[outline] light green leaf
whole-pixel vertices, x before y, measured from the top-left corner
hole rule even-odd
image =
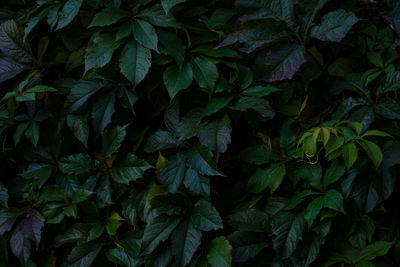
[[[125,17],[129,16],[128,12],[118,8],[108,7],[107,7],[95,14],[89,26],[89,27],[102,26],[108,26],[116,22]]]
[[[376,168],[377,170],[383,158],[383,157],[381,149],[374,143],[370,141],[363,139],[359,140],[357,140],[357,143],[365,150],[369,157],[372,161]]]
[[[151,51],[139,44],[135,41],[129,41],[125,46],[121,54],[119,61],[119,66],[122,74],[132,83],[134,87],[142,81],[146,76],[148,72],[151,65]]]
[[[343,206],[343,198],[340,192],[336,191],[338,190],[331,189],[326,192],[325,193],[323,196],[323,204],[324,208],[328,208],[341,212],[345,214],[345,212]]]
[[[232,259],[231,252],[232,248],[228,241],[225,237],[221,236],[217,237],[212,240],[208,249],[207,260],[208,258],[208,263],[212,265],[214,267],[230,267],[231,265]]]
[[[342,157],[344,161],[347,168],[348,169],[350,169],[358,158],[358,152],[356,147],[354,143],[351,140],[351,142],[344,144],[342,150]]]
[[[54,88],[49,86],[43,85],[37,85],[25,91],[25,93],[30,93],[47,92],[56,92],[58,91]]]

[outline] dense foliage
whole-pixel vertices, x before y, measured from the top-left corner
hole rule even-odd
[[[396,182],[400,169],[400,104],[397,92],[400,87],[400,2],[396,0],[226,0],[212,1],[190,0],[3,0],[0,7],[0,173],[0,266],[213,266],[400,266],[400,188]]]

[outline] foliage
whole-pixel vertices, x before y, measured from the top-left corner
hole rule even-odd
[[[214,266],[400,266],[400,215],[398,211],[399,189],[396,183],[400,161],[400,102],[398,96],[400,85],[400,3],[396,0],[369,1],[365,0],[228,0],[216,1],[182,0],[4,0],[0,7],[0,132],[1,140],[0,187],[0,266]]]

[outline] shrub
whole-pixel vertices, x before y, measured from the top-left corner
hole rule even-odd
[[[396,181],[400,160],[400,107],[397,92],[400,87],[399,55],[400,5],[398,1],[263,0],[210,1],[190,0],[17,0],[5,0],[0,9],[0,132],[2,148],[0,154],[0,266],[251,266],[400,266],[400,215],[398,210],[399,190]]]

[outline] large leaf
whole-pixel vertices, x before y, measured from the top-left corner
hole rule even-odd
[[[227,237],[229,241],[233,248],[232,251],[232,262],[245,262],[254,257],[258,255],[261,251],[263,249],[270,245],[270,243],[266,241],[266,236],[259,233],[250,232],[244,231],[237,231]]]
[[[236,43],[237,42],[243,43],[246,45],[243,47],[239,49],[245,53],[249,53],[264,45],[266,45],[276,40],[287,36],[287,33],[277,25],[269,23],[256,23],[254,24],[246,24],[246,26],[239,30],[228,35],[217,47],[218,48]]]
[[[70,109],[71,111],[75,111],[81,107],[84,104],[97,92],[105,85],[100,81],[96,80],[91,80],[81,79],[72,87],[66,101],[67,105],[70,105]]]
[[[194,77],[196,81],[201,88],[204,88],[211,92],[214,90],[215,83],[218,77],[218,70],[216,66],[211,62],[199,57],[198,57],[191,60],[191,64],[193,72]]]
[[[133,33],[136,40],[138,42],[142,45],[147,48],[152,49],[158,52],[158,37],[156,32],[152,25],[150,24],[146,21],[137,19],[138,20],[134,20]]]
[[[190,220],[186,220],[177,227],[172,235],[172,250],[178,263],[183,266],[189,263],[201,242],[201,231],[196,228]]]
[[[186,168],[186,156],[183,154],[179,153],[168,161],[165,165],[165,167],[161,169],[160,176],[161,180],[166,187],[169,192],[174,193],[177,191],[183,180],[185,174]]]
[[[120,57],[119,62],[120,69],[123,75],[135,86],[141,82],[146,76],[148,72],[151,65],[151,54],[149,50],[141,45],[134,41],[129,41],[125,46],[122,52]]]
[[[106,158],[110,156],[114,153],[118,152],[120,146],[126,135],[126,127],[129,125],[124,125],[126,126],[118,126],[111,128],[107,129],[104,133],[102,137],[102,151],[101,153],[104,158]]]
[[[109,63],[115,50],[119,47],[120,43],[116,41],[114,36],[110,34],[101,34],[97,31],[91,38],[86,50],[85,59],[85,72],[95,68],[100,68],[104,66]]]
[[[106,7],[94,16],[89,26],[89,27],[102,26],[107,26],[112,24],[116,22],[125,17],[129,16],[129,15],[126,11],[116,8],[110,7]]]
[[[265,56],[264,60],[265,68],[266,73],[265,73],[267,81],[277,81],[287,79],[292,79],[295,74],[306,61],[304,53],[304,47],[297,44],[291,43],[286,43],[282,44],[276,45],[269,50]]]
[[[97,135],[102,133],[107,126],[111,121],[112,116],[115,111],[115,96],[114,92],[111,91],[106,94],[97,97],[94,102],[91,116],[92,114],[92,122],[94,130],[96,134]]]
[[[269,228],[270,222],[268,216],[265,212],[260,211],[256,209],[249,209],[247,210],[239,211],[232,214],[229,217],[228,223],[234,227],[240,230],[246,231],[263,232],[267,232]]]
[[[266,169],[260,168],[256,170],[254,174],[250,177],[249,182],[250,187],[254,193],[258,193],[269,187],[272,194],[278,188],[281,183],[286,172],[285,165],[281,164],[275,164],[270,166],[270,167]]]
[[[360,145],[365,151],[366,152],[376,168],[377,169],[382,161],[383,155],[381,149],[374,143],[370,141],[364,139],[356,141],[360,144]]]
[[[104,244],[98,243],[81,243],[74,247],[68,256],[67,260],[68,264],[69,267],[71,267],[90,266],[100,251],[103,245]]]
[[[126,154],[119,158],[113,163],[113,167],[110,169],[110,173],[114,181],[125,184],[143,177],[144,172],[153,167],[145,161],[132,154]]]
[[[350,12],[341,9],[329,13],[324,15],[321,20],[321,24],[312,28],[311,32],[311,36],[319,39],[323,41],[330,41],[339,42],[345,37],[347,33],[352,27],[355,23],[359,21],[358,17],[354,13]]]
[[[198,133],[198,137],[201,143],[206,146],[217,154],[225,152],[227,150],[228,146],[231,142],[231,129],[229,117],[226,114],[222,119],[218,120],[214,120],[204,125],[199,129]]]
[[[304,229],[305,222],[302,216],[297,215],[287,212],[281,212],[276,215],[273,219],[272,223],[273,241],[274,249],[284,257],[282,258],[287,258],[291,256],[296,248],[298,243],[302,238],[303,229]]]
[[[208,251],[207,258],[209,263],[214,267],[230,267],[232,259],[231,252],[232,247],[231,246],[226,238],[222,236],[213,239],[210,244]]]
[[[7,57],[3,57],[5,58],[0,58],[0,83],[10,79],[16,76],[22,72],[26,69],[26,65],[17,62],[12,59],[13,58]]]
[[[391,119],[400,119],[400,106],[396,100],[394,99],[386,98],[382,100],[381,101],[376,107],[375,105],[375,111],[380,115],[386,118]]]
[[[222,220],[221,219],[217,210],[216,209],[209,201],[205,200],[199,200],[195,205],[194,211],[193,212],[192,221],[195,226],[201,230],[205,231],[216,230],[223,228]]]
[[[160,242],[165,241],[169,237],[171,233],[182,219],[178,217],[168,217],[163,215],[155,218],[149,222],[144,231],[142,242],[142,254],[146,255],[150,253],[156,249]]]
[[[23,40],[23,34],[18,26],[14,20],[4,21],[0,26],[0,51],[5,55],[13,58],[19,62],[24,63],[32,62],[33,58],[32,53],[30,49],[29,44]],[[2,60],[2,64],[8,63],[9,66],[15,66],[16,68],[16,63],[14,64],[10,61]],[[6,67],[1,66],[1,69],[5,69]]]
[[[88,172],[94,167],[92,161],[92,160],[89,155],[81,153],[79,154],[75,154],[65,157],[59,161],[59,168],[63,173],[70,174],[78,174]]]
[[[63,7],[63,8],[58,14],[58,22],[56,30],[62,29],[63,28],[69,24],[75,17],[78,13],[83,1],[84,0],[68,0]]]
[[[393,244],[392,242],[381,241],[377,241],[363,248],[359,255],[356,262],[360,262],[369,260],[373,260],[375,257],[382,256],[386,255]]]
[[[89,136],[89,127],[87,122],[88,114],[84,115],[79,115],[69,114],[67,117],[67,124],[73,133],[75,137],[87,147],[87,143]]]
[[[172,100],[175,96],[177,94],[182,90],[187,88],[191,85],[193,77],[192,69],[189,63],[187,63],[181,68],[183,69],[179,69],[174,65],[169,66],[164,72],[163,77],[164,83],[167,89],[169,95]]]

